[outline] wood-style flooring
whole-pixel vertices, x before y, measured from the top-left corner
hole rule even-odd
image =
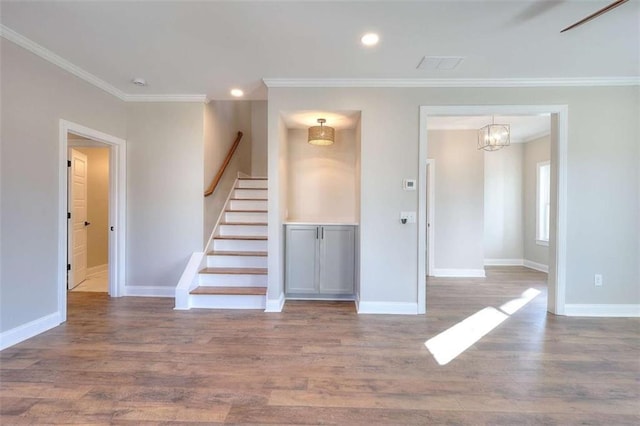
[[[640,425],[640,319],[556,317],[546,312],[546,275],[520,267],[490,268],[486,279],[429,279],[427,293],[427,316],[357,315],[352,303],[288,301],[282,313],[274,314],[252,311],[173,311],[173,299],[145,298],[110,299],[104,294],[70,292],[67,323],[0,353],[0,424],[174,424],[178,423],[394,425],[429,424],[569,425],[573,424]],[[423,343],[484,308],[497,308],[518,297],[530,287],[543,292],[446,365],[439,365]]]

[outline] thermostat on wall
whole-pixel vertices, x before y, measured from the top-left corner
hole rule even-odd
[[[414,179],[404,179],[403,182],[403,189],[406,190],[415,190],[416,186],[416,180]]]

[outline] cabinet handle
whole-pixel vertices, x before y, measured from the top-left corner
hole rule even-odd
[[[321,235],[321,239],[324,239],[324,227],[322,227]]]
[[[316,239],[320,238],[319,237],[319,227],[316,227]]]

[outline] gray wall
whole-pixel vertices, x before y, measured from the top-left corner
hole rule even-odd
[[[243,132],[243,137],[233,157],[213,194],[204,199],[204,209],[203,244],[206,245],[220,213],[239,172],[250,175],[252,166],[252,103],[247,101],[211,101],[204,108],[204,172],[203,191],[208,187],[223,163],[239,131]]]
[[[497,151],[484,151],[484,259],[523,260],[523,158],[524,144],[513,143],[509,146]]]
[[[537,163],[550,160],[550,136],[546,136],[529,142],[524,145],[523,173],[524,177],[523,185],[524,219],[523,239],[524,249],[524,259],[544,265],[548,265],[549,259],[549,251],[548,246],[540,245],[536,243],[536,211],[537,207],[536,203],[537,185]]]
[[[0,331],[5,331],[53,313],[57,311],[58,229],[59,207],[58,203],[59,149],[59,119],[65,119],[122,138],[126,138],[126,110],[123,102],[0,37],[1,58],[0,63],[1,143],[1,180],[0,239],[2,244],[0,262]]]
[[[251,120],[252,138],[251,161],[251,175],[257,177],[267,177],[267,101],[251,101]]]
[[[436,276],[439,269],[474,270],[483,270],[484,264],[483,220],[484,214],[484,151],[476,150],[477,132],[473,130],[431,130],[428,134],[428,158],[435,160],[435,213],[433,233],[435,238],[434,255],[434,267]]]
[[[203,145],[203,105],[199,103],[128,103],[127,108],[128,127],[127,135],[127,286],[175,286],[191,254],[201,250],[203,227],[203,165],[202,161]]]
[[[284,191],[278,185],[277,169],[283,142],[278,133],[278,122],[281,111],[310,110],[362,110],[361,263],[361,300],[368,301],[417,303],[417,226],[401,225],[397,218],[400,211],[417,210],[417,193],[401,190],[402,178],[418,176],[419,106],[424,105],[568,105],[568,155],[566,303],[620,304],[640,303],[639,251],[639,180],[638,176],[640,96],[640,87],[496,88],[274,88],[269,90],[269,175],[277,180],[270,183],[270,198],[278,199]],[[278,223],[270,221],[270,265],[279,266],[281,249],[279,229],[271,229]],[[281,287],[281,275],[269,269],[270,279],[276,289]],[[593,273],[604,274],[604,286],[597,288],[593,285]],[[278,209],[275,199],[268,207]],[[269,298],[274,297],[270,287]]]

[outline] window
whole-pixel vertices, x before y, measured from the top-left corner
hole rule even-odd
[[[548,245],[549,237],[550,207],[550,161],[537,163],[537,200],[536,204],[537,208],[536,215],[536,242],[541,245]]]

